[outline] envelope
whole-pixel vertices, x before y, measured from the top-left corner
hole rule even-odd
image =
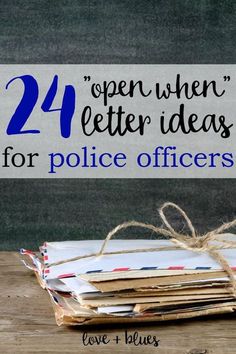
[[[48,280],[50,279],[68,277],[68,275],[91,273],[112,272],[128,270],[147,270],[164,269],[168,270],[181,269],[191,269],[202,270],[209,269],[220,270],[222,266],[206,253],[199,253],[181,249],[164,251],[148,252],[138,252],[138,250],[151,248],[172,247],[173,243],[167,240],[111,240],[108,244],[105,252],[113,252],[127,250],[137,250],[137,253],[127,253],[96,256],[92,256],[88,258],[84,258],[49,267],[42,271],[43,278]],[[45,243],[41,250],[44,257],[46,266],[56,262],[70,259],[74,257],[84,256],[98,253],[103,242],[99,240],[93,240],[91,241],[72,241]],[[236,269],[236,249],[224,249],[219,251],[226,259],[231,267]],[[225,239],[231,239],[231,234],[224,234]]]
[[[170,241],[164,240],[111,240],[102,255],[97,255],[104,241],[94,240],[89,241],[73,241],[45,243],[40,249],[41,255],[25,250],[21,252],[29,257],[32,264],[25,263],[30,269],[34,270],[41,286],[47,289],[51,299],[55,313],[57,323],[74,325],[79,324],[116,323],[151,321],[160,321],[181,318],[187,318],[210,314],[232,312],[236,310],[236,303],[235,296],[232,290],[232,283],[227,274],[216,261],[206,253],[195,252],[187,250],[176,249]],[[226,249],[218,251],[225,257],[236,277],[236,249]],[[230,239],[233,235],[223,235]],[[171,249],[161,250],[164,246]]]

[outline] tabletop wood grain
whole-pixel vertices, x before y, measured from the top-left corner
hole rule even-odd
[[[190,320],[186,320],[146,325],[113,326],[74,328],[58,327],[55,322],[53,312],[47,292],[40,288],[34,276],[22,265],[18,254],[11,252],[0,252],[0,282],[1,286],[0,299],[0,354],[11,353],[94,353],[98,352],[109,353],[153,353],[170,354],[175,353],[180,354],[234,354],[236,346],[236,317],[232,315]],[[159,341],[159,346],[149,345],[141,345],[125,344],[125,330],[130,335],[137,331],[140,337],[155,336]],[[82,340],[83,332],[88,332],[88,335],[95,336],[106,334],[110,340],[109,344],[91,345],[85,346]],[[121,339],[116,345],[116,335]]]

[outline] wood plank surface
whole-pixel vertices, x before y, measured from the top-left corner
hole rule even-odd
[[[110,353],[153,353],[170,354],[175,353],[180,354],[223,354],[235,354],[236,342],[236,317],[232,315],[170,322],[146,325],[112,326],[83,327],[69,328],[56,326],[53,312],[47,292],[40,288],[33,274],[22,265],[18,254],[11,252],[0,252],[0,265],[1,269],[0,276],[1,289],[0,296],[0,354],[11,353],[93,353],[97,352]],[[125,330],[129,335],[137,331],[140,337],[155,336],[160,341],[158,347],[151,345],[141,345],[125,344]],[[106,334],[110,342],[106,344],[84,346],[82,339],[84,331],[93,336]],[[121,339],[116,345],[116,335]]]

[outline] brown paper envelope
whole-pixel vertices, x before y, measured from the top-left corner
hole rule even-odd
[[[160,285],[171,285],[184,283],[196,281],[211,280],[215,280],[218,278],[222,278],[226,277],[225,272],[214,272],[210,273],[196,274],[187,275],[183,275],[156,277],[150,278],[128,279],[118,280],[99,282],[89,282],[94,286],[101,292],[109,292],[128,289],[141,288],[148,288]]]
[[[221,299],[228,298],[230,294],[220,294],[218,295],[205,295],[200,295],[178,296],[160,296],[150,297],[130,298],[102,298],[94,300],[83,300],[81,301],[81,305],[87,308],[93,308],[105,306],[109,306],[124,305],[129,304],[146,303],[150,303],[152,302],[157,303],[166,302],[168,301],[174,303],[177,301],[184,300],[210,299]]]
[[[45,282],[44,282],[42,278],[38,273],[39,272],[34,271],[36,272],[34,272],[37,280],[40,286],[44,289],[46,288]]]
[[[112,280],[121,279],[125,279],[146,278],[154,277],[169,276],[179,275],[198,274],[215,272],[215,270],[209,270],[191,269],[169,270],[158,269],[154,270],[136,270],[108,272],[79,274],[79,277],[87,281],[92,281],[96,282]]]
[[[200,303],[209,304],[219,304],[219,299],[201,299],[197,300],[190,300],[176,301],[173,305],[173,302],[168,302],[158,303],[160,302],[154,303],[146,303],[136,304],[133,311],[136,312],[143,312],[148,310],[159,309],[159,308],[168,310],[171,307],[181,305],[185,305],[191,307]],[[236,306],[236,302],[231,300],[233,299],[229,297],[230,298],[225,298],[223,303],[233,302]]]
[[[175,289],[177,290],[169,289],[164,290],[152,289],[140,289],[139,291],[127,292],[115,292],[116,296],[121,297],[134,297],[155,296],[159,296],[164,295],[168,296],[179,295],[187,295],[196,294],[196,289]],[[198,295],[203,294],[228,294],[231,290],[233,288],[219,287],[209,287],[205,288],[201,288],[197,289],[197,293]]]
[[[228,282],[230,281],[224,281],[218,280],[217,282],[213,281],[215,282],[210,281],[194,282],[177,284],[163,285],[159,285],[152,287],[153,290],[157,290],[155,289],[161,290],[165,290],[184,289],[194,289],[196,290],[200,288],[211,287],[209,286],[213,287],[211,288],[218,287],[232,288],[232,285]],[[150,288],[143,288],[145,290]]]
[[[110,298],[116,297],[123,298],[136,297],[134,298],[153,296],[159,296],[163,295],[167,296],[178,295],[185,295],[196,294],[196,288],[188,288],[184,289],[180,288],[175,289],[171,288],[164,289],[143,288],[145,289],[140,289],[114,292],[109,294]],[[227,294],[232,293],[232,287],[228,287],[224,286],[223,287],[217,286],[219,287],[206,287],[197,289],[197,294]],[[101,295],[109,297],[104,293],[99,293],[99,296],[95,292],[93,296],[91,293],[89,297],[83,296],[79,296],[77,300],[81,301],[81,299],[87,300],[88,299],[101,299]]]
[[[152,315],[136,317],[119,317],[109,316],[90,318],[82,318],[70,316],[65,316],[59,307],[56,308],[55,315],[56,321],[58,325],[82,325],[86,326],[88,325],[111,324],[137,323],[152,322],[167,321],[172,320],[185,319],[197,317],[201,316],[225,314],[232,313],[236,311],[236,305],[227,305],[216,308],[204,310],[192,311],[176,314],[156,315]]]
[[[130,291],[145,292],[149,291],[152,292],[167,291],[172,291],[189,290],[196,291],[196,289],[215,289],[217,292],[217,289],[225,289],[229,290],[232,286],[228,281],[220,282],[214,283],[216,282],[207,281],[203,281],[205,282],[184,283],[174,285],[166,286],[157,286],[149,288],[136,288],[132,290],[129,290],[131,289],[119,291],[122,292]]]
[[[198,306],[197,304],[191,307],[183,308],[177,309],[179,308],[174,309],[170,309],[167,311],[159,311],[161,310],[156,311],[152,311],[152,313],[156,315],[161,314],[165,314],[163,315],[170,314],[178,314],[188,312],[193,312],[201,310],[205,310],[210,309],[223,307],[228,306],[236,306],[236,302],[235,302],[225,301],[227,302],[216,303],[201,305],[199,304]],[[144,312],[143,314],[145,314]]]

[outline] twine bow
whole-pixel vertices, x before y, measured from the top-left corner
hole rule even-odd
[[[178,205],[168,202],[163,204],[159,210],[159,214],[166,228],[157,227],[153,225],[135,221],[131,221],[120,224],[110,231],[103,242],[100,250],[96,253],[75,257],[57,262],[52,263],[46,266],[46,268],[53,266],[59,265],[78,260],[93,257],[97,257],[105,255],[111,255],[131,253],[156,252],[157,251],[176,250],[180,249],[203,253],[208,253],[216,262],[220,264],[222,268],[226,273],[230,280],[234,296],[236,296],[236,281],[234,273],[226,259],[218,250],[236,248],[236,241],[223,240],[224,232],[232,227],[236,226],[236,219],[230,222],[222,224],[220,227],[203,235],[197,235],[192,223],[186,213]],[[173,244],[173,246],[166,246],[155,248],[136,249],[105,252],[106,247],[111,238],[121,230],[129,227],[139,227],[148,229],[159,235],[167,237]],[[168,221],[164,211],[166,208],[174,208],[180,213],[186,222],[191,234],[187,235],[177,232]]]

